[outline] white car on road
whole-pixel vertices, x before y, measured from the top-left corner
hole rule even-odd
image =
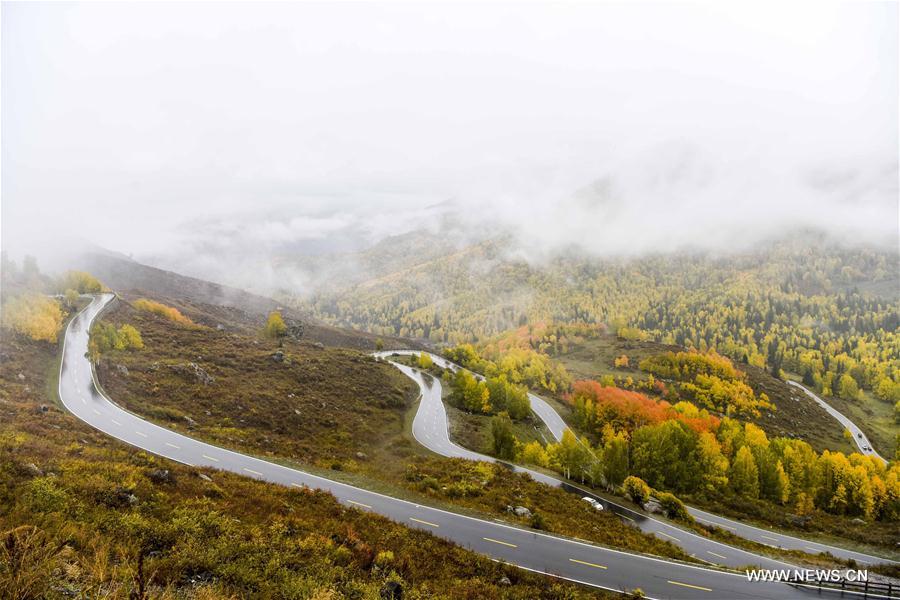
[[[597,510],[605,510],[602,504],[594,498],[586,496],[582,499],[589,504]]]

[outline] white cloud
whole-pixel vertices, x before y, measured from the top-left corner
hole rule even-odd
[[[820,227],[849,239],[894,240],[897,228],[898,98],[897,4],[885,3],[709,3],[344,4],[288,3],[3,4],[2,28],[2,230],[4,246],[23,245],[43,232],[74,231],[104,246],[143,256],[207,249],[211,256],[196,259],[212,265],[226,242],[266,248],[327,239],[346,230],[365,240],[435,222],[423,208],[451,198],[470,221],[511,227],[537,251],[579,241],[593,252],[665,250],[687,245],[718,247],[759,239],[790,226]],[[609,199],[578,193],[600,179],[609,182]]]

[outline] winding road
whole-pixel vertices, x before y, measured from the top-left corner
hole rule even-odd
[[[61,401],[67,409],[87,424],[127,444],[189,466],[214,468],[290,487],[311,487],[328,491],[347,506],[380,514],[400,523],[427,531],[497,560],[529,570],[608,590],[619,591],[640,587],[650,599],[761,599],[776,600],[818,596],[814,590],[772,582],[750,582],[744,574],[717,570],[604,548],[577,541],[446,511],[373,492],[205,443],[148,422],[116,405],[99,390],[94,379],[92,366],[86,357],[90,324],[115,297],[111,294],[100,294],[68,324],[65,332],[58,390]],[[440,391],[418,379],[422,387],[423,401]]]
[[[799,383],[788,380],[788,384],[800,390],[817,403],[836,420],[851,432],[855,444],[862,454],[876,457],[886,464],[888,461],[884,458],[875,450],[863,431],[851,420],[809,389]]]
[[[677,544],[692,556],[705,561],[730,567],[737,567],[754,564],[770,568],[785,568],[785,563],[771,559],[688,532],[666,521],[613,502],[588,490],[542,473],[518,466],[510,465],[515,470],[528,473],[537,480],[550,485],[558,486],[578,494],[591,496],[602,502],[605,507],[633,523],[643,531]],[[424,378],[420,372],[407,366],[391,361],[398,368],[423,388],[423,399],[413,424],[413,434],[421,444],[441,455],[493,462],[500,462],[493,458],[458,446],[450,440],[446,412],[441,399],[441,383],[433,377]],[[746,539],[770,546],[816,554],[827,552],[842,559],[853,560],[863,566],[894,561],[753,526],[688,506],[687,511],[699,522],[715,526]],[[560,440],[567,425],[551,405],[535,394],[529,393],[533,411],[546,425],[556,439]],[[428,353],[435,364],[446,369],[457,370],[463,368],[438,355]],[[378,351],[377,356],[388,359],[392,355],[418,355],[419,351]]]

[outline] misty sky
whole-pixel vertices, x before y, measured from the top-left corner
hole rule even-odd
[[[226,256],[258,257],[353,241],[358,244],[433,223],[433,214],[450,211],[463,221],[511,230],[532,248],[552,249],[577,241],[588,251],[607,254],[746,244],[798,227],[821,228],[845,239],[897,245],[898,223],[898,4],[758,3],[741,4],[454,4],[2,4],[2,244],[14,250],[64,229],[108,248],[169,263],[187,251],[195,262],[179,260],[190,271]]]

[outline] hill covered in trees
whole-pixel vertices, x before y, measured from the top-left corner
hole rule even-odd
[[[328,323],[359,327],[377,334],[423,338],[435,344],[482,343],[519,326],[547,331],[536,350],[551,356],[566,352],[570,330],[557,332],[557,326],[576,326],[584,336],[608,332],[632,340],[652,340],[682,348],[715,351],[740,363],[768,370],[777,376],[795,376],[823,395],[840,397],[856,405],[874,429],[872,437],[884,452],[892,451],[895,407],[900,400],[900,295],[897,252],[862,247],[848,248],[811,235],[800,239],[784,240],[755,251],[718,256],[690,253],[611,259],[564,255],[536,265],[520,259],[506,242],[481,242],[438,258],[428,255],[419,263],[333,291],[327,291],[297,303]]]

